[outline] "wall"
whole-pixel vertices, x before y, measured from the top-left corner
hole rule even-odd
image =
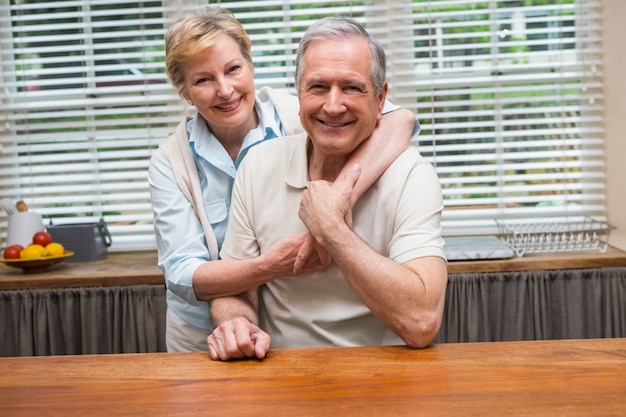
[[[626,251],[626,104],[626,4],[626,0],[603,0],[603,18],[604,78],[606,159],[607,213],[609,222],[619,228],[611,234],[610,243]]]

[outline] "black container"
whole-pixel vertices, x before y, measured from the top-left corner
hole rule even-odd
[[[54,242],[57,242],[64,246],[65,250],[74,252],[73,256],[67,258],[66,262],[83,262],[99,260],[107,257],[107,249],[112,243],[111,237],[104,219],[100,219],[98,223],[84,223],[53,225],[48,226],[46,230],[51,235]]]

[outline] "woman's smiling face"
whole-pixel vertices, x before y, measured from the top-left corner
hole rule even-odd
[[[247,132],[256,127],[257,123],[254,110],[255,94],[253,68],[240,52],[239,46],[234,40],[227,36],[223,36],[215,45],[200,51],[185,62],[184,68],[186,89],[183,96],[193,104],[199,113],[207,122],[211,130],[218,138],[222,138],[221,134],[230,135],[236,132]]]

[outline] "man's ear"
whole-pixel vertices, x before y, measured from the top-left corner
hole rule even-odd
[[[381,115],[385,104],[386,97],[388,90],[388,84],[386,81],[385,83],[379,94],[379,112]]]

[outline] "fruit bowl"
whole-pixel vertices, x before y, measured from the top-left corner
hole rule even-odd
[[[24,273],[31,273],[40,272],[46,270],[52,266],[61,262],[67,258],[74,255],[74,251],[66,251],[61,255],[51,256],[35,259],[7,259],[1,258],[0,261],[9,266],[22,269]]]

